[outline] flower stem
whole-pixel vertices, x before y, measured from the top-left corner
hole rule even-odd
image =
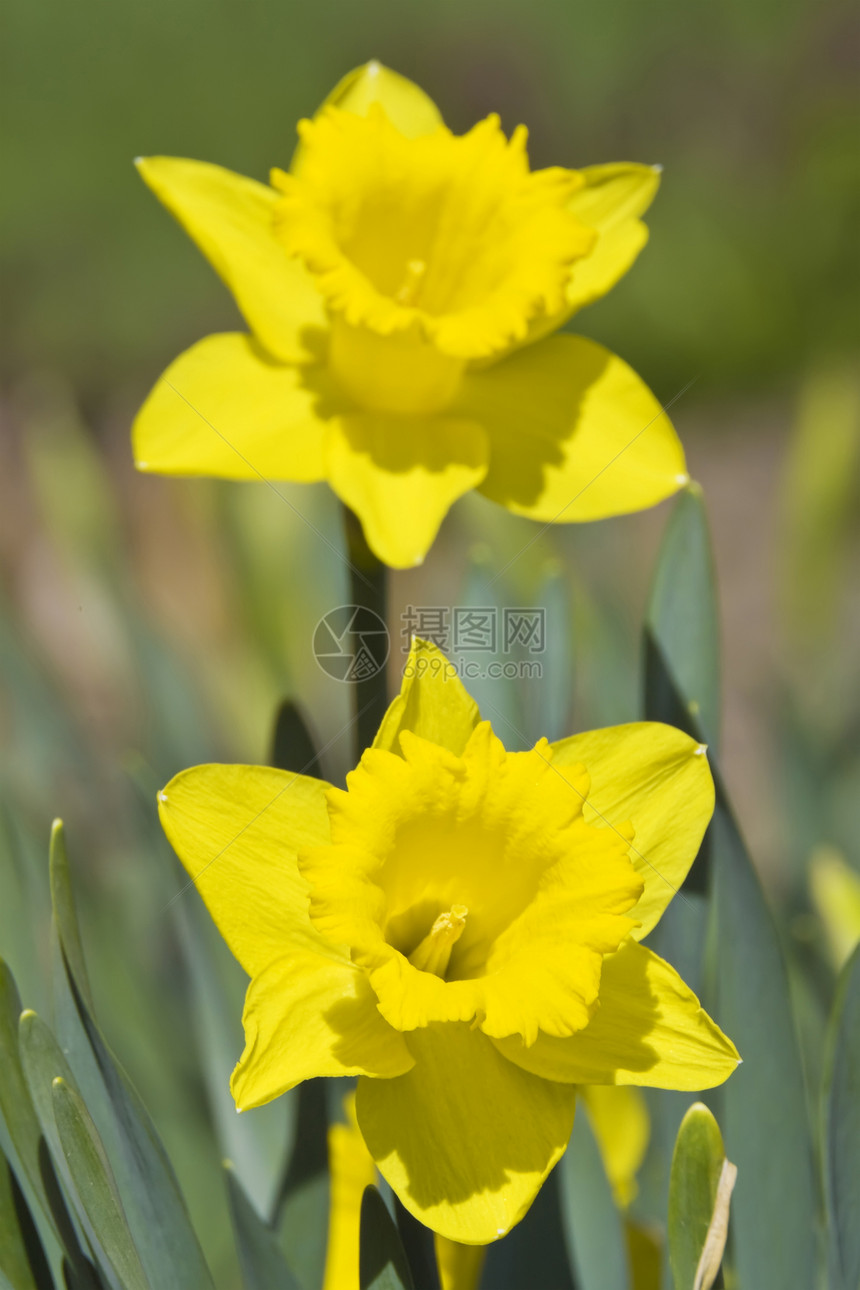
[[[358,517],[344,505],[343,510],[350,570],[350,596],[353,605],[372,612],[387,626],[387,568],[368,547]],[[364,750],[371,745],[386,709],[387,701],[386,667],[380,666],[377,670],[369,671],[366,679],[355,679],[353,683],[354,700],[356,765]],[[356,639],[354,648],[357,655],[360,642]]]

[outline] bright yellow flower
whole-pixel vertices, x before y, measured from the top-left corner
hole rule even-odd
[[[166,157],[140,159],[141,176],[189,233],[232,291],[252,333],[210,335],[177,359],[158,382],[135,421],[135,460],[141,470],[246,479],[327,480],[339,497],[360,516],[370,546],[389,566],[406,567],[422,561],[451,503],[473,487],[515,512],[541,521],[583,521],[636,510],[663,500],[687,481],[683,452],[667,416],[634,371],[602,347],[579,336],[549,336],[580,308],[603,295],[632,264],[648,235],[641,218],[659,186],[657,169],[633,163],[530,172],[522,126],[507,140],[493,116],[459,138],[446,129],[433,103],[413,84],[373,62],[344,78],[313,120],[299,123],[300,144],[289,173],[274,169],[269,187],[211,164]]]
[[[507,754],[439,651],[416,641],[402,689],[344,791],[308,777],[257,767],[207,765],[181,773],[160,794],[161,823],[227,941],[251,977],[244,1014],[246,1048],[232,1077],[232,1092],[240,1110],[262,1105],[310,1076],[358,1076],[357,1122],[376,1165],[408,1209],[433,1230],[463,1243],[486,1243],[504,1234],[521,1218],[569,1140],[578,1083],[642,1084],[693,1091],[723,1082],[738,1063],[736,1052],[671,966],[641,945],[684,879],[713,810],[713,786],[703,748],[674,728],[648,722],[585,734]]]

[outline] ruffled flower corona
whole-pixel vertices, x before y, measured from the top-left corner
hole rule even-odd
[[[136,418],[132,439],[138,469],[170,474],[311,482],[324,480],[358,516],[374,553],[393,568],[421,563],[453,501],[473,488],[519,514],[544,522],[584,521],[637,510],[667,498],[687,481],[683,451],[669,420],[650,391],[624,362],[590,339],[553,333],[581,307],[604,295],[630,266],[648,237],[641,217],[659,186],[658,169],[633,163],[530,171],[522,126],[508,139],[493,115],[462,136],[453,136],[424,92],[405,79],[373,62],[345,77],[312,120],[299,123],[299,145],[289,172],[273,170],[269,187],[208,163],[164,157],[138,161],[143,179],[189,233],[232,291],[251,332],[210,335],[179,357],[161,377]]]
[[[312,778],[260,767],[209,765],[181,772],[159,796],[162,825],[231,949],[251,977],[244,1012],[246,1046],[231,1081],[238,1109],[261,1106],[311,1076],[358,1076],[356,1111],[361,1133],[377,1167],[411,1213],[436,1232],[458,1242],[480,1245],[502,1236],[522,1217],[570,1138],[578,1084],[628,1084],[694,1091],[720,1084],[734,1071],[739,1055],[671,966],[641,944],[683,882],[713,810],[713,785],[703,747],[672,727],[646,722],[584,734],[522,752],[507,753],[439,650],[417,640],[400,691],[344,791]]]

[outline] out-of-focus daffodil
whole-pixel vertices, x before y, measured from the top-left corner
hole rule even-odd
[[[365,1187],[378,1181],[376,1167],[358,1127],[354,1094],[344,1099],[346,1120],[331,1125],[328,1136],[331,1192],[328,1240],[323,1290],[359,1290],[359,1248],[361,1204]],[[475,1290],[479,1283],[485,1255],[483,1247],[462,1245],[437,1235],[434,1241],[441,1290]]]
[[[376,1165],[408,1209],[433,1230],[462,1243],[486,1243],[503,1235],[522,1217],[570,1138],[577,1084],[638,1084],[695,1091],[723,1082],[735,1068],[737,1053],[672,967],[638,943],[660,917],[692,863],[713,808],[713,785],[703,748],[674,728],[646,722],[586,734],[508,754],[437,649],[416,641],[402,689],[344,791],[309,777],[258,767],[208,765],[181,773],[160,794],[161,822],[226,940],[251,977],[244,1014],[246,1047],[232,1078],[232,1093],[240,1110],[261,1105],[310,1076],[358,1075],[357,1122]]]
[[[688,479],[680,442],[654,396],[627,365],[596,343],[572,335],[550,336],[580,308],[606,293],[632,263],[648,237],[640,217],[657,192],[658,169],[631,163],[530,172],[523,127],[507,140],[495,116],[454,137],[427,96],[412,83],[372,62],[343,79],[313,119],[299,123],[300,142],[289,173],[274,169],[269,187],[209,163],[155,156],[137,162],[144,180],[193,238],[232,291],[251,332],[210,335],[178,358],[161,377],[137,417],[133,437],[138,468],[167,474],[306,481],[325,480],[359,516],[372,550],[391,567],[421,562],[452,502],[473,487],[515,512],[547,523],[589,520],[649,507],[672,493]]]
[[[820,846],[813,854],[810,861],[809,878],[812,899],[824,926],[831,958],[837,971],[842,968],[860,939],[860,874],[849,866],[837,850],[828,846]]]
[[[366,1186],[377,1183],[377,1171],[357,1126],[354,1095],[344,1099],[346,1120],[330,1125],[328,1133],[330,1192],[330,1207],[324,1283],[323,1290],[359,1290],[359,1246],[361,1201]]]
[[[612,1187],[616,1203],[622,1209],[627,1208],[637,1193],[636,1175],[643,1161],[650,1135],[650,1122],[644,1098],[639,1090],[631,1086],[593,1085],[584,1087],[580,1090],[600,1150],[607,1177]]]

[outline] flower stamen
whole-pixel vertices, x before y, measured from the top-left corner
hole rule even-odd
[[[414,305],[427,270],[427,263],[421,259],[412,259],[407,263],[406,276],[402,284],[395,294],[395,300],[400,304],[407,306]]]
[[[409,957],[411,964],[419,970],[444,978],[448,967],[453,947],[460,938],[465,928],[468,911],[466,905],[454,904],[450,910],[439,915],[434,922],[429,933],[419,944]]]

